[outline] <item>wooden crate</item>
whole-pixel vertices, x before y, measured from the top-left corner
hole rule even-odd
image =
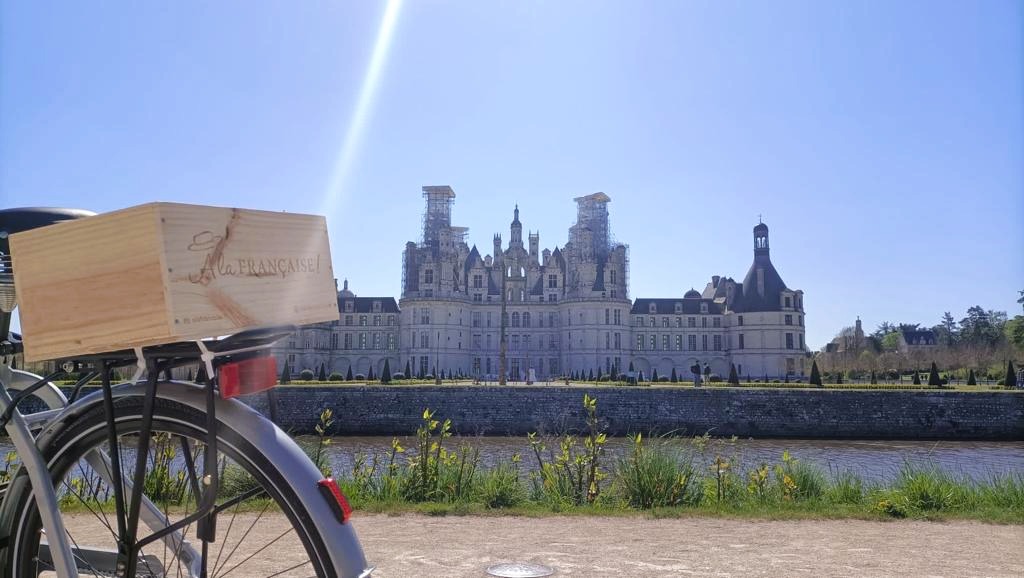
[[[302,324],[338,320],[338,306],[325,219],[319,216],[167,203],[152,203],[11,235],[10,242],[27,362],[231,334],[246,329],[279,324]]]

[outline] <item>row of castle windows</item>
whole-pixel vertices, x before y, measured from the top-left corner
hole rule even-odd
[[[373,326],[381,326],[385,320],[387,326],[394,326],[396,321],[394,314],[391,314],[384,318],[380,315],[373,315],[372,320]],[[368,315],[358,315],[358,326],[367,326],[370,320]],[[355,319],[353,315],[344,315],[344,326],[354,326]],[[331,324],[333,325],[337,325],[337,321]]]
[[[315,340],[313,335],[306,336],[304,340],[298,342],[294,340],[289,341],[289,348],[295,349],[299,348],[310,349],[330,349],[334,350],[341,349],[381,349],[394,350],[398,346],[395,333],[381,333],[377,332],[370,334],[362,332],[357,334],[347,333],[342,334],[332,333],[329,340],[323,338]],[[358,347],[353,347],[355,343]],[[368,346],[372,343],[372,347]]]
[[[649,316],[646,324],[643,316],[636,316],[635,321],[635,326],[640,327],[648,326],[651,327],[657,327],[656,316]],[[794,318],[792,314],[785,314],[783,317],[783,325],[794,325]],[[687,317],[687,327],[693,328],[697,326],[697,317],[693,316]],[[666,316],[661,316],[661,325],[664,329],[670,327],[670,317]],[[716,316],[712,318],[712,327],[717,328],[721,327],[721,317]],[[680,316],[676,316],[674,325],[677,329],[683,327],[683,318]],[[708,327],[708,317],[700,316],[700,326],[704,328]],[[744,315],[737,315],[737,326],[744,326]],[[797,315],[796,320],[798,326],[803,326],[803,315]]]
[[[636,350],[641,351],[645,350],[649,342],[649,349],[653,351],[659,350],[658,343],[658,336],[654,335],[646,336],[639,333],[636,337]],[[696,351],[698,342],[697,335],[692,334],[687,336],[687,351]],[[721,335],[713,335],[711,350],[718,351],[722,350],[722,342]],[[672,350],[670,336],[668,335],[662,335],[661,344],[661,350],[666,351]],[[674,335],[675,351],[683,351],[683,335]],[[708,335],[705,334],[701,336],[701,350],[705,351],[709,350],[709,344]],[[743,339],[741,334],[740,341],[742,347]]]
[[[639,333],[636,337],[636,350],[643,351],[649,345],[650,350],[659,350],[657,334],[648,336]],[[698,348],[697,335],[686,335],[686,350],[695,352]],[[711,335],[711,350],[720,351],[723,344],[721,335]],[[672,341],[670,335],[661,335],[661,350],[670,352]],[[785,333],[785,349],[795,349],[794,333]],[[700,335],[700,350],[709,351],[709,335]],[[683,335],[674,335],[674,350],[683,351]],[[737,334],[737,349],[745,349],[745,334]],[[796,337],[800,350],[804,350],[804,336],[801,332]],[[732,346],[732,336],[728,336],[728,346]]]

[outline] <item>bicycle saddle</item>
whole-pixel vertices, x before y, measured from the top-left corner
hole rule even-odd
[[[0,340],[6,340],[10,321],[9,313],[15,308],[16,300],[11,264],[9,241],[9,235],[64,221],[95,215],[92,211],[73,209],[37,207],[33,208],[14,208],[0,210]]]
[[[8,235],[60,222],[95,215],[92,211],[76,209],[37,207],[15,208],[0,210],[0,238],[5,246]]]

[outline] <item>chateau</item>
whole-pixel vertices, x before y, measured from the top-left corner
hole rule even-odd
[[[302,328],[286,346],[274,349],[280,366],[287,360],[293,375],[305,368],[345,374],[379,376],[387,359],[392,373],[433,374],[436,370],[493,379],[500,372],[500,348],[505,347],[509,380],[552,379],[573,372],[626,372],[631,365],[645,376],[669,376],[674,369],[681,379],[691,379],[690,367],[696,364],[725,379],[733,363],[742,377],[804,376],[805,360],[803,291],[788,288],[770,261],[768,227],[761,222],[753,228],[754,260],[742,282],[715,274],[701,292],[691,289],[679,297],[629,299],[629,246],[614,241],[609,228],[608,195],[600,193],[576,198],[577,216],[564,246],[541,250],[539,235],[530,233],[525,241],[518,206],[513,213],[507,245],[495,234],[490,254],[482,255],[477,246],[467,244],[468,227],[452,226],[451,211],[456,193],[448,186],[422,187],[426,205],[420,242],[407,242],[403,257],[402,295],[397,304],[393,297],[356,297],[346,282],[339,294],[340,322]]]

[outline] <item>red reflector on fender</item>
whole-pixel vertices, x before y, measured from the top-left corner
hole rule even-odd
[[[342,524],[346,523],[352,515],[352,509],[336,482],[333,478],[326,478],[319,481],[317,485],[321,493],[330,505],[336,516]]]
[[[254,358],[226,364],[220,367],[218,381],[221,397],[227,399],[242,395],[254,393],[274,387],[277,382],[276,359],[268,356]]]

